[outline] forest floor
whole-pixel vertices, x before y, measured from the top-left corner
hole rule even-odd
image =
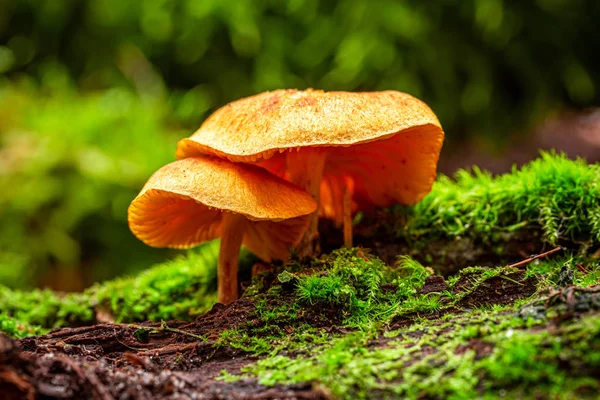
[[[247,278],[243,298],[227,306],[214,303],[214,269],[208,268],[216,246],[205,247],[181,259],[155,267],[140,276],[105,283],[78,294],[58,294],[47,291],[19,292],[0,287],[0,327],[7,335],[0,335],[0,392],[5,399],[163,399],[477,398],[596,398],[600,387],[600,190],[598,168],[556,156],[546,156],[521,170],[497,178],[480,173],[458,175],[456,181],[442,180],[417,208],[385,210],[356,221],[356,249],[339,249],[338,230],[323,223],[321,233],[326,255],[310,260],[295,260],[285,265],[264,266],[250,279],[249,268],[243,268],[242,278]]]

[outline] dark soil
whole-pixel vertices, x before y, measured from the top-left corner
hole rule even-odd
[[[508,235],[493,245],[486,242],[468,237],[442,238],[429,242],[425,245],[410,242],[398,233],[402,231],[404,222],[401,217],[385,210],[378,210],[371,213],[365,213],[362,221],[353,228],[354,245],[369,249],[370,253],[380,258],[388,265],[393,265],[396,261],[399,254],[408,255],[425,265],[431,266],[437,273],[447,276],[455,273],[464,267],[478,265],[507,265],[521,260],[534,253],[549,250],[542,240],[540,229],[523,229],[516,233]],[[326,253],[343,246],[342,230],[328,220],[322,218],[319,222],[319,228],[323,250]],[[567,242],[559,244],[569,248],[578,248],[578,244]],[[502,244],[500,254],[498,250],[498,244]],[[398,221],[394,224],[390,224],[391,220]]]
[[[167,322],[168,328],[176,331],[164,330],[160,324],[150,323],[141,325],[105,324],[86,327],[60,329],[43,336],[15,341],[0,334],[0,391],[3,399],[113,399],[316,399],[326,398],[325,394],[306,385],[265,387],[252,378],[231,383],[214,379],[224,371],[238,374],[241,367],[253,362],[257,358],[227,346],[218,346],[216,342],[219,333],[226,329],[233,329],[254,319],[254,307],[250,300],[240,300],[229,306],[217,305],[209,312],[190,324],[174,321]],[[203,342],[191,335],[201,335],[207,339]]]
[[[504,274],[485,280],[466,296],[458,302],[458,305],[465,308],[473,308],[481,306],[494,304],[503,305],[510,304],[519,299],[529,297],[536,292],[536,280],[532,277],[527,278],[524,271],[518,271],[510,274]],[[463,291],[470,290],[472,286],[469,275],[463,275],[456,284],[454,290],[454,294],[459,294]]]
[[[424,285],[421,290],[421,294],[436,293],[442,292],[448,289],[448,286],[445,281],[443,277],[438,275],[427,276]]]

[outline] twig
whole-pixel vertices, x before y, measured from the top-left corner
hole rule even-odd
[[[577,263],[575,264],[578,269],[585,275],[589,274],[588,273],[587,269],[582,266],[581,264]]]
[[[207,338],[203,337],[204,336],[194,334],[180,329],[174,328],[169,327],[163,319],[161,322],[161,326],[159,327],[144,326],[135,324],[129,324],[128,326],[136,329],[140,329],[148,331],[150,333],[169,332],[187,336],[203,342],[207,342]]]
[[[553,249],[543,253],[535,255],[533,255],[526,259],[516,263],[509,265],[508,267],[518,268],[530,263],[531,262],[537,259],[543,258],[553,254],[563,249],[560,246]]]
[[[504,275],[500,274],[498,277],[509,281],[519,285],[521,286],[525,286],[526,285],[522,283],[515,280]]]
[[[205,337],[188,332],[180,329],[174,328],[169,327],[164,320],[161,320],[161,325],[160,329],[162,330],[171,332],[188,336],[204,342],[208,341]]]

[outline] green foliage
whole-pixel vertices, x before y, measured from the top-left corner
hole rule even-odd
[[[218,0],[129,2],[117,0],[5,0],[0,3],[0,44],[0,71],[10,76],[23,72],[41,75],[53,62],[65,65],[81,86],[90,88],[129,85],[154,93],[162,90],[161,76],[169,88],[177,88],[170,98],[179,116],[192,122],[190,128],[195,128],[210,109],[251,93],[282,87],[315,87],[352,90],[397,89],[415,94],[431,104],[449,133],[457,136],[461,131],[496,133],[501,137],[564,102],[590,106],[598,99],[599,59],[590,55],[590,49],[597,49],[599,44],[594,22],[599,16],[598,4],[594,0],[518,2],[491,0],[446,1],[433,5],[423,2],[383,0],[368,4],[361,0],[275,2],[264,0],[239,0],[232,4]]]
[[[583,160],[569,160],[565,156],[552,153],[542,153],[541,157],[519,169],[515,169],[510,173],[495,177],[476,168],[471,172],[461,171],[456,174],[455,180],[442,176],[434,185],[432,192],[413,208],[395,210],[407,213],[408,219],[406,225],[399,228],[397,233],[412,242],[423,239],[427,242],[443,239],[462,237],[472,238],[484,243],[498,245],[520,232],[528,232],[532,237],[537,232],[541,233],[545,242],[555,244],[563,240],[579,243],[600,241],[600,226],[597,221],[600,210],[600,165],[587,165]]]
[[[216,269],[218,250],[218,242],[211,242],[188,253],[187,257],[182,256],[151,268],[134,277],[128,278],[121,278],[95,285],[81,293],[71,293],[63,295],[47,290],[17,291],[0,285],[0,314],[28,324],[48,328],[70,326],[94,322],[100,313],[104,319],[112,319],[118,322],[130,322],[151,320],[156,321],[172,319],[188,320],[210,308],[216,301]]]
[[[91,95],[82,95],[71,89],[69,84],[38,88],[26,79],[17,84],[0,84],[0,207],[0,283],[13,287],[27,287],[41,277],[51,285],[66,290],[80,289],[96,281],[112,277],[118,273],[132,273],[168,255],[144,245],[128,231],[126,209],[149,176],[158,168],[173,159],[176,139],[184,134],[172,126],[167,104],[142,98],[125,89],[113,89]],[[61,82],[59,69],[52,78]]]

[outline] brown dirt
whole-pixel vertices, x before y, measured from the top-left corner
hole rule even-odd
[[[104,324],[86,327],[60,329],[43,336],[14,341],[0,334],[0,390],[4,399],[114,399],[318,399],[327,398],[326,394],[305,385],[265,387],[252,378],[230,383],[215,379],[223,370],[238,374],[241,367],[254,362],[258,359],[230,346],[217,346],[217,338],[224,329],[234,329],[254,320],[254,307],[250,300],[241,300],[227,307],[220,305],[191,323],[172,321],[167,323],[168,329],[179,329],[188,333],[165,331],[151,333],[140,326],[117,324]],[[160,329],[160,324],[146,323],[143,327]],[[203,335],[207,341],[201,341],[189,335]]]
[[[378,210],[369,214],[365,213],[362,221],[353,228],[354,242],[356,246],[370,249],[370,253],[378,257],[388,264],[393,265],[396,261],[399,254],[408,255],[425,265],[432,267],[438,273],[447,277],[465,267],[479,265],[506,265],[522,260],[532,254],[546,249],[541,239],[541,230],[532,228],[523,230],[517,234],[507,235],[502,242],[502,253],[497,253],[497,246],[500,242],[494,245],[467,237],[443,238],[428,242],[426,248],[419,248],[417,243],[410,243],[397,233],[403,230],[404,222],[402,216],[386,210]],[[319,224],[323,251],[327,253],[343,246],[342,230],[326,219],[320,219]],[[565,242],[560,244],[568,248],[579,248],[577,244]]]
[[[466,308],[473,308],[481,306],[495,304],[502,305],[511,304],[516,300],[532,296],[537,290],[536,285],[537,281],[531,277],[526,277],[524,271],[518,271],[513,273],[500,275],[486,280],[480,284],[459,302],[458,306]],[[470,291],[472,287],[471,276],[467,275],[463,275],[455,285],[454,290],[454,294],[459,294],[465,291]]]
[[[439,293],[443,292],[449,288],[445,281],[443,276],[436,275],[432,275],[427,277],[423,286],[421,290],[421,294],[435,293]]]

